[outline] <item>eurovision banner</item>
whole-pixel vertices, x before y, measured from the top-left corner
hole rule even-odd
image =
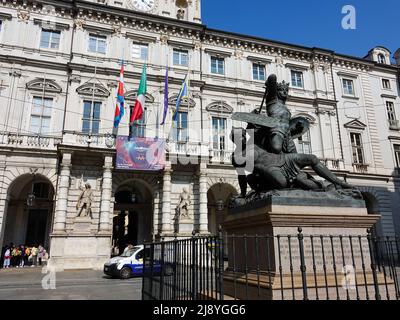
[[[148,171],[159,171],[165,169],[165,153],[166,143],[164,139],[140,138],[133,138],[130,140],[125,136],[118,136],[116,143],[117,156],[116,161],[116,169],[118,169]]]

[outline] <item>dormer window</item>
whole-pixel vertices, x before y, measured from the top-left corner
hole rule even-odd
[[[378,63],[382,64],[386,64],[387,62],[386,63],[386,58],[384,54],[379,54],[378,57]]]

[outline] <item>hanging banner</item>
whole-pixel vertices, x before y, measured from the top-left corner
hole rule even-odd
[[[165,151],[166,143],[164,139],[140,138],[132,138],[130,141],[128,137],[118,135],[116,143],[117,156],[116,159],[116,169],[118,169],[148,171],[159,171],[164,169],[165,165]]]

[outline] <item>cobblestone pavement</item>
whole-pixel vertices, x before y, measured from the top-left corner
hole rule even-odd
[[[7,269],[0,269],[0,300],[29,300],[33,299],[38,300],[140,300],[141,296],[142,278],[134,278],[127,280],[113,279],[104,275],[102,271],[86,270],[74,270],[55,273],[55,282],[50,281],[52,278],[49,274],[41,273],[45,271],[40,267],[32,268],[28,267],[21,269],[17,268]],[[43,289],[43,283],[45,288],[51,288],[49,289]],[[50,289],[55,285],[55,289]]]

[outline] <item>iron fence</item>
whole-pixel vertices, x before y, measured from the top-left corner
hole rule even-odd
[[[201,237],[196,236],[186,239],[151,243],[145,245],[144,270],[142,296],[144,300],[315,300],[395,300],[400,298],[399,275],[400,264],[399,255],[399,238],[378,238],[373,236],[369,230],[367,234],[354,234],[316,235],[308,234],[299,228],[297,234],[287,235],[245,235],[223,234],[221,230],[217,236]]]

